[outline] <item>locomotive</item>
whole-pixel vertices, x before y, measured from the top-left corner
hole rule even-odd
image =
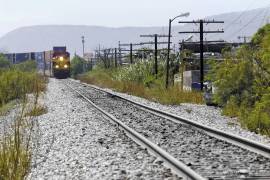
[[[70,77],[70,54],[66,51],[66,47],[53,47],[52,62],[52,69],[53,75],[55,78],[59,78],[62,79]]]

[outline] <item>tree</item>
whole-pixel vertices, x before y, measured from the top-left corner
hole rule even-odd
[[[12,65],[11,64],[7,58],[2,54],[0,54],[0,69],[3,69],[8,68]]]
[[[227,115],[234,116],[238,116],[244,126],[255,132],[270,135],[270,82],[270,25],[268,24],[259,30],[254,36],[250,45],[244,45],[235,53],[229,50],[223,52],[225,60],[220,63],[216,63],[209,74],[211,80],[217,88],[217,90],[214,96],[216,101],[219,105],[224,107],[223,112]]]
[[[84,72],[84,68],[86,63],[85,60],[78,56],[75,56],[71,61],[71,73],[73,77],[75,77],[79,74],[82,74]]]

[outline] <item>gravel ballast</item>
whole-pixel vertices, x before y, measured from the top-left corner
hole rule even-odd
[[[270,146],[270,138],[250,131],[241,127],[239,122],[238,122],[237,118],[232,118],[223,116],[221,112],[221,108],[210,106],[193,104],[183,103],[180,105],[163,105],[159,103],[153,102],[146,99],[131,95],[114,91],[110,89],[103,89],[105,90],[128,99],[142,104],[148,106],[164,111],[172,113],[179,116],[196,122],[207,126],[221,130],[225,132],[231,133],[245,138],[259,142],[268,146]],[[93,86],[99,88],[99,87],[92,85]]]
[[[44,100],[45,104],[48,108],[48,113],[37,118],[39,125],[36,130],[38,133],[38,144],[34,151],[31,170],[27,179],[178,179],[178,177],[172,173],[170,169],[166,168],[159,159],[149,154],[146,150],[135,143],[114,125],[111,123],[96,110],[62,84],[60,80],[50,79],[47,92]]]
[[[161,147],[178,159],[205,177],[216,179],[217,178],[227,178],[232,179],[236,178],[260,176],[265,176],[269,177],[270,165],[270,160],[257,154],[233,145],[229,143],[216,139],[187,125],[178,124],[156,116],[139,108],[128,102],[89,87],[76,83],[71,83],[72,86],[88,97],[96,104],[122,121],[127,125],[143,135],[147,138]]]

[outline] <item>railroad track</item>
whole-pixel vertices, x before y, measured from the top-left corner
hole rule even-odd
[[[109,117],[122,127],[129,135],[133,136],[136,134],[146,142],[139,142],[159,156],[161,151],[165,154],[163,158],[176,172],[184,174],[185,178],[196,179],[201,179],[204,177],[210,179],[270,179],[270,148],[264,145],[233,135],[201,125],[178,116],[142,105],[90,85],[83,84],[70,80],[65,80],[65,83],[77,93],[98,109]],[[160,152],[156,150],[152,148],[159,148]]]

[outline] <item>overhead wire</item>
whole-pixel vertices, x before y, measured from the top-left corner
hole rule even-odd
[[[265,10],[265,12],[264,16],[262,20],[261,27],[265,24],[266,19],[270,17],[267,16],[269,16],[270,6],[269,4],[268,6]],[[267,22],[266,21],[266,23],[267,23]]]
[[[233,36],[235,34],[242,31],[255,20],[257,19],[257,18],[262,12],[263,11],[259,11],[259,12],[254,15],[256,16],[253,16],[253,18],[241,27],[232,33],[228,34],[230,35],[225,36],[225,40],[226,39]],[[264,10],[263,12],[264,13]]]
[[[255,2],[256,2],[258,1],[255,0],[251,1],[251,2],[247,7],[246,9],[245,7],[245,10],[241,12],[238,16],[231,21],[229,22],[231,23],[226,24],[225,28],[224,26],[224,31],[226,29],[239,20],[250,8]],[[212,34],[207,37],[210,38],[214,36],[213,34]]]

